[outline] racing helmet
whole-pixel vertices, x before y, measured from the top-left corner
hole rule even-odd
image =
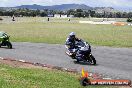
[[[75,32],[72,32],[68,35],[71,37],[75,37],[76,33],[75,35]]]

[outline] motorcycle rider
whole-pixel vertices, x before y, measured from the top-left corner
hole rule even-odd
[[[75,33],[73,32],[72,31],[69,35],[69,36],[66,40],[66,44],[65,44],[67,47],[70,53],[68,54],[71,55],[74,53],[76,53],[76,57],[77,61],[81,61],[82,57],[81,59],[81,54],[80,54],[78,50],[77,52],[77,48],[79,48],[75,45],[76,41],[81,41],[81,39],[77,38]]]

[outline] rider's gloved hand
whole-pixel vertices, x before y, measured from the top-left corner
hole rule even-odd
[[[80,38],[76,38],[77,41],[81,41],[81,39]]]

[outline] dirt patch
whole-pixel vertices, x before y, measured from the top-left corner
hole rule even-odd
[[[36,66],[31,64],[25,63],[19,61],[15,61],[14,59],[14,61],[8,60],[4,60],[0,59],[0,64],[4,64],[14,67],[22,68],[26,68],[31,69],[29,68],[34,68],[47,69],[45,68],[44,68],[40,66]]]
[[[126,86],[122,86],[120,87],[117,88],[132,88],[132,87]]]

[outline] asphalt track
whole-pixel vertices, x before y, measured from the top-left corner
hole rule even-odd
[[[93,47],[92,45],[92,53],[96,59],[97,61],[97,65],[95,66],[90,65],[87,63],[75,63],[74,60],[73,60],[65,54],[65,49],[64,45],[51,44],[35,43],[31,43],[26,42],[22,43],[13,43],[13,49],[0,48],[0,57],[9,58],[20,60],[25,60],[31,62],[36,62],[40,63],[47,64],[64,67],[76,69],[81,72],[81,68],[84,67],[84,69],[90,72],[92,72],[102,74],[107,77],[118,79],[120,78],[124,79],[128,79],[132,80],[132,48],[115,48],[99,46]]]

